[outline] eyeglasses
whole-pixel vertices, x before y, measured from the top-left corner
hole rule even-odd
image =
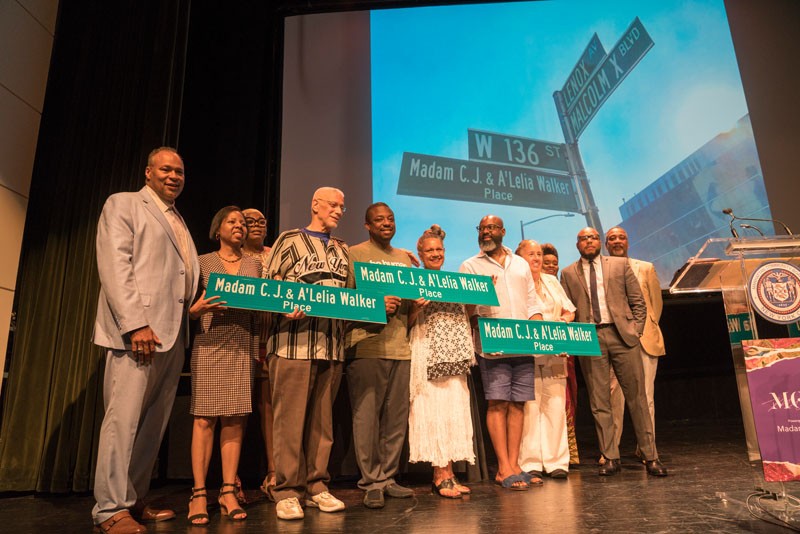
[[[578,236],[578,238],[577,238],[579,242],[585,242],[591,240],[599,240],[599,235],[597,234],[589,234],[591,235],[586,235]]]
[[[267,221],[265,218],[256,219],[251,217],[246,217],[245,220],[246,224],[248,227],[253,226],[262,227],[266,227]]]
[[[494,224],[487,224],[489,225],[481,226],[477,226],[476,229],[478,232],[482,232],[487,230],[493,233],[496,229],[497,230],[503,229],[503,226]]]
[[[342,213],[346,213],[347,209],[344,204],[342,204],[324,199],[316,198],[316,200],[325,202],[329,205],[331,209],[341,208]]]

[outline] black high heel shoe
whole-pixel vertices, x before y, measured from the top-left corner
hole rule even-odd
[[[207,526],[209,523],[209,515],[206,511],[206,513],[199,513],[187,516],[188,521],[194,526]],[[198,488],[192,488],[192,495],[190,498],[190,503],[194,500],[200,498],[206,499],[207,503],[207,495],[205,486]],[[196,520],[205,520],[201,522],[196,522]]]
[[[223,483],[219,493],[218,502],[220,506],[220,511],[223,516],[228,516],[229,519],[235,521],[241,521],[247,518],[246,512],[241,508],[236,508],[229,511],[223,500],[223,496],[230,494],[236,496],[236,483]],[[235,488],[232,490],[225,490],[226,487]]]

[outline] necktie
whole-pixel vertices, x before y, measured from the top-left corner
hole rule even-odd
[[[596,272],[593,260],[589,262],[590,266],[589,277],[590,275],[590,292],[591,296],[592,318],[594,323],[601,323],[601,315],[597,285]]]

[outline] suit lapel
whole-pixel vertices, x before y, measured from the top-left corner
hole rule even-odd
[[[589,296],[589,288],[587,287],[585,274],[584,273],[583,264],[580,259],[575,263],[575,268],[579,282],[587,296]]]
[[[153,200],[149,192],[145,189],[147,186],[138,192],[144,207],[159,223],[161,225],[176,249],[179,255],[182,253],[176,237],[172,228],[165,216],[161,211],[158,206]]]
[[[611,277],[611,268],[608,256],[601,256],[602,260],[600,263],[602,263],[601,269],[603,269],[602,274],[603,284],[604,290],[606,297],[606,303],[608,300],[608,282]]]

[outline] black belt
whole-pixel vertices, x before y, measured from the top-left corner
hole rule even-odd
[[[595,325],[597,330],[610,327],[614,326],[614,323],[604,323],[600,324],[597,324]]]

